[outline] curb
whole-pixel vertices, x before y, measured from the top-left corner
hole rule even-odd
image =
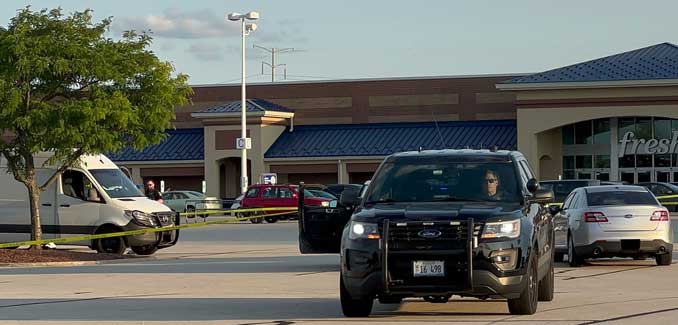
[[[158,260],[158,258],[154,256],[149,256],[147,257],[130,257],[118,259],[109,260],[91,261],[79,261],[57,262],[47,262],[25,263],[0,263],[0,268],[18,268],[41,267],[65,267],[86,266],[90,266],[112,264],[124,264],[130,262],[147,261]]]

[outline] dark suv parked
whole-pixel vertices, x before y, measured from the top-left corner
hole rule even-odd
[[[442,150],[400,153],[387,157],[378,169],[362,199],[356,190],[347,190],[341,195],[339,208],[323,209],[305,206],[300,199],[300,249],[308,251],[328,252],[338,247],[341,257],[340,295],[343,313],[349,317],[362,317],[370,315],[374,298],[383,303],[399,303],[404,297],[423,297],[427,302],[446,303],[451,295],[507,299],[511,314],[534,314],[537,309],[537,301],[551,301],[554,294],[554,232],[552,216],[544,205],[553,200],[553,191],[540,189],[526,160],[520,152],[476,150]],[[341,246],[331,243],[328,234],[341,232]]]

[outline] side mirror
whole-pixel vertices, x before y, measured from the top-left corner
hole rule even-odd
[[[101,202],[101,200],[98,193],[96,189],[92,188],[90,188],[88,192],[88,201],[93,202]]]
[[[530,199],[530,201],[538,203],[544,203],[542,204],[552,203],[554,200],[554,194],[552,190],[548,189],[546,189],[538,188],[534,193]]]
[[[539,186],[539,184],[537,180],[533,178],[527,182],[527,188],[530,193],[534,193],[538,190]]]
[[[339,203],[343,206],[351,207],[356,206],[361,203],[360,202],[360,191],[357,189],[351,188],[347,188],[349,189],[344,190],[340,196],[340,198]]]
[[[548,206],[549,213],[553,216],[557,215],[562,210],[561,206],[553,204]]]

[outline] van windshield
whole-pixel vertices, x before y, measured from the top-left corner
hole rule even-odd
[[[395,202],[478,201],[486,201],[515,202],[519,201],[518,180],[514,166],[510,163],[449,162],[439,161],[432,162],[422,161],[409,161],[397,162],[385,163],[373,179],[368,188],[366,203]]]
[[[140,197],[144,196],[130,179],[119,169],[94,169],[89,171],[100,185],[111,198]]]

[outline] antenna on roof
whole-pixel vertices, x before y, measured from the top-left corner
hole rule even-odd
[[[421,145],[418,149],[419,153],[420,152],[424,149],[423,148]]]

